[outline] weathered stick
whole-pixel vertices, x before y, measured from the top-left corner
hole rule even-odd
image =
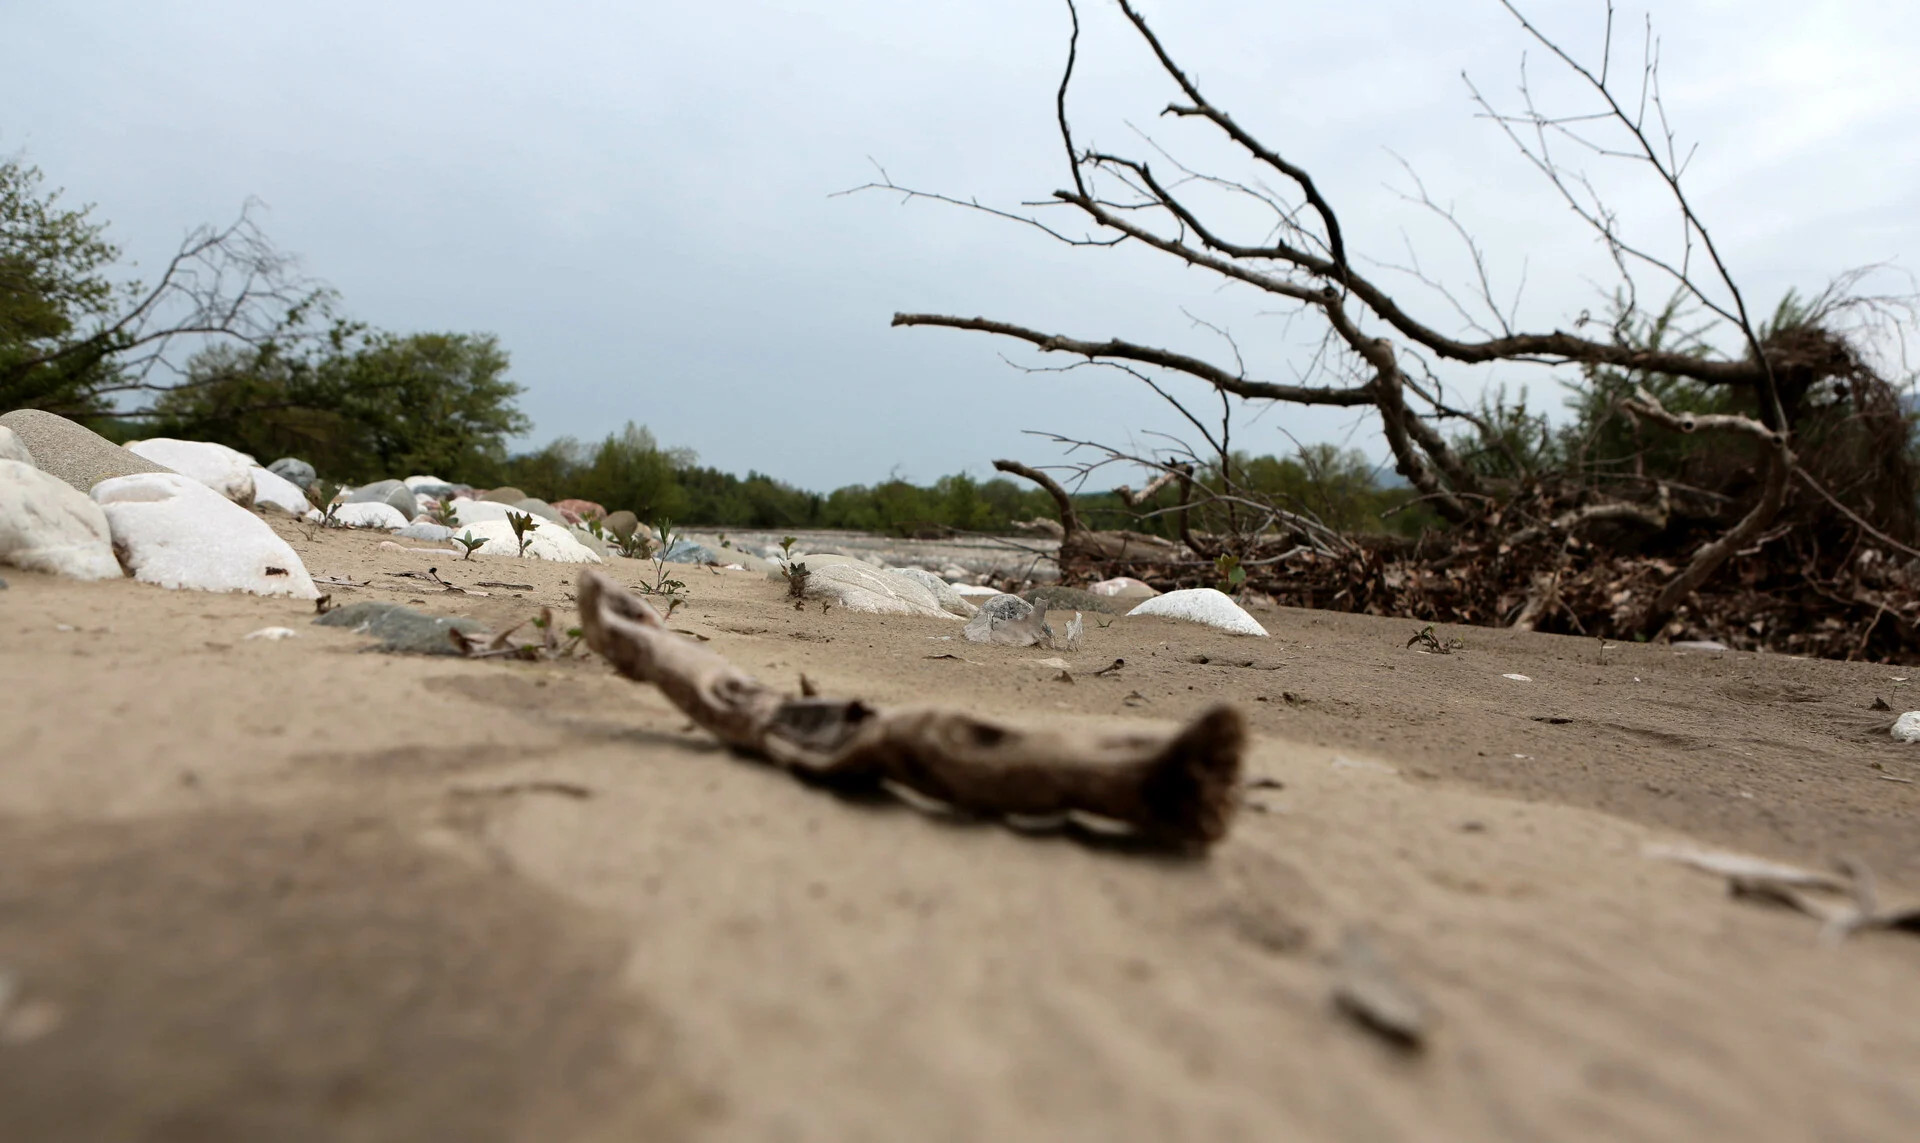
[[[589,569],[579,578],[578,597],[586,642],[625,676],[654,685],[697,724],[734,748],[762,757],[802,777],[842,788],[881,788],[891,784],[979,816],[1094,818],[1120,824],[1142,841],[1183,846],[1212,844],[1226,835],[1235,809],[1245,731],[1241,715],[1229,706],[1216,707],[1173,734],[1143,731],[1092,732],[1020,730],[938,707],[875,710],[857,700],[783,696],[740,671],[717,654],[670,632],[656,611],[603,574]]]

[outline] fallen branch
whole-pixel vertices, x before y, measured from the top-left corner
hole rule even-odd
[[[727,745],[770,761],[802,778],[843,789],[892,789],[911,801],[931,799],[968,813],[1014,819],[1052,818],[1097,830],[1115,827],[1143,841],[1172,846],[1206,846],[1224,837],[1231,823],[1245,737],[1244,721],[1232,707],[1216,706],[1173,734],[1140,730],[1105,733],[1019,730],[937,707],[876,710],[859,701],[782,695],[740,671],[717,654],[669,632],[657,611],[603,574],[583,569],[577,587],[587,644],[627,677],[656,686],[683,713]]]

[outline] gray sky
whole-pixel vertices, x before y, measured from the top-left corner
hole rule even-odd
[[[265,229],[344,296],[349,313],[386,329],[494,331],[510,351],[539,444],[563,433],[593,439],[632,418],[723,469],[758,469],[812,487],[987,469],[996,455],[1048,462],[1058,451],[1022,428],[1112,440],[1177,426],[1165,405],[1119,374],[1023,375],[1000,359],[1038,360],[982,334],[888,328],[894,310],[980,314],[1085,337],[1125,336],[1215,354],[1224,346],[1181,311],[1232,330],[1253,376],[1287,381],[1306,360],[1319,329],[1141,250],[1077,251],[978,213],[878,194],[829,197],[872,176],[869,156],[901,183],[1009,206],[1067,182],[1051,107],[1066,43],[1065,7],[1045,0],[738,0],[724,4],[348,0],[314,3],[9,0],[0,11],[0,152],[21,152],[76,201],[92,201],[141,268],[156,266],[194,223],[228,220],[249,195],[266,201]],[[1476,120],[1461,73],[1509,105],[1526,40],[1495,0],[1347,0],[1340,4],[1146,0],[1148,17],[1213,100],[1316,176],[1341,213],[1349,249],[1400,263],[1411,241],[1428,273],[1465,283],[1457,242],[1400,197],[1402,156],[1480,238],[1501,297],[1525,281],[1520,324],[1548,327],[1601,304],[1609,269],[1592,239],[1491,124]],[[1894,262],[1882,287],[1904,290],[1920,247],[1920,88],[1910,81],[1920,6],[1881,0],[1667,0],[1654,5],[1666,98],[1684,144],[1700,143],[1689,186],[1737,275],[1760,307],[1856,265]],[[1172,90],[1106,0],[1084,0],[1082,67],[1071,111],[1083,143],[1140,151],[1131,123],[1183,158],[1245,176],[1203,127],[1155,119]],[[1380,451],[1369,426],[1342,412],[1275,410],[1242,418],[1236,441],[1256,451],[1288,452],[1287,432]],[[1576,52],[1597,54],[1604,8],[1593,0],[1538,0],[1527,8]],[[1656,243],[1672,234],[1671,214],[1646,182],[1598,169],[1628,225]],[[1407,281],[1402,298],[1437,325],[1458,326],[1446,302]],[[1490,375],[1558,405],[1552,380],[1512,370]],[[1643,7],[1621,7],[1622,55],[1637,58]],[[1570,95],[1535,48],[1529,68],[1547,92]],[[1448,381],[1473,394],[1490,376],[1461,372]]]

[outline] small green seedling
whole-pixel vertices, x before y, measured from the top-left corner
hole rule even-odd
[[[461,545],[466,550],[463,559],[471,560],[473,553],[486,543],[488,539],[484,537],[476,538],[468,531],[454,538],[454,542]]]
[[[653,564],[652,582],[638,585],[643,593],[666,597],[669,601],[669,616],[676,599],[685,593],[687,587],[684,582],[668,577],[666,572],[667,556],[678,538],[674,535],[670,518],[663,517],[655,527],[657,542],[651,553]]]
[[[517,556],[524,556],[527,548],[531,542],[530,533],[534,532],[537,526],[532,515],[527,513],[508,512],[506,517],[513,531],[518,544]]]
[[[595,538],[605,542],[607,538],[604,527],[599,517],[593,517],[584,522],[583,527]]]
[[[456,514],[452,508],[450,499],[443,498],[433,502],[426,512],[431,521],[442,526],[451,528],[459,522]]]
[[[1231,594],[1239,589],[1245,582],[1247,574],[1238,556],[1224,553],[1215,560],[1215,568],[1221,579],[1220,590],[1224,593]]]
[[[615,536],[616,550],[624,557],[632,559],[646,559],[650,557],[653,549],[651,540],[637,528],[633,532],[625,536]]]
[[[788,536],[781,541],[782,554],[777,560],[787,581],[789,598],[795,600],[795,609],[799,610],[810,572],[804,562],[798,563],[794,562],[791,555],[792,547],[797,541],[796,537]]]

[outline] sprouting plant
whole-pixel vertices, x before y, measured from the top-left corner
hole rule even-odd
[[[452,508],[450,499],[442,498],[433,502],[427,511],[431,522],[450,528],[454,526],[459,522],[456,514]]]
[[[648,559],[652,553],[652,542],[642,531],[637,528],[629,534],[615,536],[616,550],[624,557],[634,559]]]
[[[730,540],[725,533],[719,533],[718,538],[723,549],[731,549],[732,545]]]
[[[1220,591],[1231,594],[1243,585],[1247,577],[1246,571],[1237,555],[1223,554],[1215,560],[1215,568],[1221,579]]]
[[[1451,654],[1457,650],[1464,649],[1465,641],[1457,637],[1449,637],[1443,641],[1435,635],[1435,625],[1428,624],[1408,640],[1407,647],[1411,648],[1418,644],[1430,652],[1440,654]]]
[[[686,584],[678,579],[668,578],[666,571],[668,557],[679,538],[674,535],[670,518],[663,517],[655,526],[656,542],[650,554],[653,566],[651,583],[643,582],[638,589],[647,594],[662,596],[668,599],[669,615],[686,589]],[[639,558],[649,558],[648,554]],[[640,534],[636,528],[635,536]]]
[[[335,517],[338,506],[337,500],[340,493],[346,486],[317,480],[311,489],[322,516],[319,523],[322,528],[339,526]]]
[[[464,559],[471,560],[473,553],[489,541],[486,537],[475,538],[469,530],[454,538],[454,542],[462,545],[465,550]]]
[[[800,607],[799,602],[803,597],[810,572],[804,562],[797,563],[792,560],[792,549],[797,540],[792,536],[786,536],[781,543],[781,555],[778,562],[787,581],[789,598],[795,600],[796,610]]]
[[[518,546],[517,555],[524,556],[527,548],[531,542],[530,534],[537,526],[532,515],[527,513],[508,512],[506,517],[514,533]]]
[[[607,538],[604,527],[599,517],[592,517],[584,522],[583,526],[592,536],[604,542]]]

